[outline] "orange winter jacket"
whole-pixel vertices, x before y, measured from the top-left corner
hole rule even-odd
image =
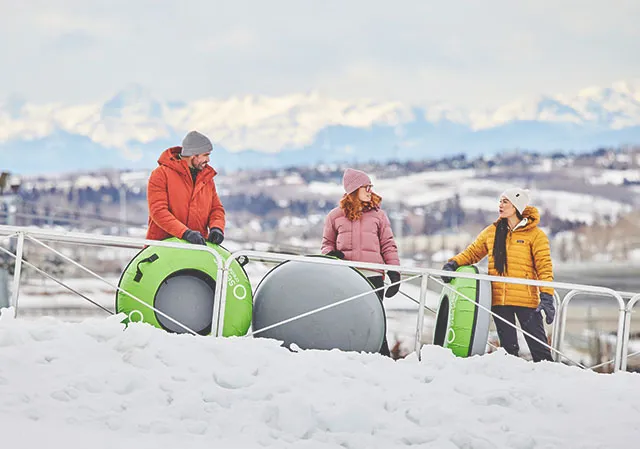
[[[149,212],[148,230],[146,238],[152,240],[163,240],[172,236],[180,238],[188,228],[200,232],[206,240],[210,228],[217,227],[224,232],[225,226],[225,211],[217,193],[213,177],[218,173],[208,165],[199,172],[194,183],[191,173],[186,161],[180,159],[181,147],[173,147],[164,151],[158,159],[159,166],[151,173],[148,183],[147,195]]]
[[[535,207],[529,206],[523,212],[523,221],[507,234],[506,246],[507,258],[507,271],[504,276],[546,281],[553,281],[553,272],[549,242],[546,235],[538,226],[540,219],[539,211]],[[539,291],[545,292],[553,295],[554,288],[492,282],[492,305],[508,305],[530,307],[536,307],[539,303]],[[452,258],[459,266],[475,264],[488,255],[488,275],[499,276],[494,266],[493,249],[497,221],[484,229],[473,243],[467,247],[464,251]]]

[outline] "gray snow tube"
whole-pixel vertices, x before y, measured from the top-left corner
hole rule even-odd
[[[380,351],[386,332],[386,319],[384,309],[372,285],[367,278],[354,268],[344,266],[288,261],[275,267],[262,280],[255,291],[252,328],[254,333],[271,325],[359,294],[367,293],[356,299],[321,311],[256,334],[257,338],[270,338],[282,341],[288,348],[293,343],[302,349],[339,350],[376,353]]]

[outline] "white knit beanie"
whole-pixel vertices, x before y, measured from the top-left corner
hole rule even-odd
[[[524,210],[528,205],[530,200],[530,194],[529,190],[515,187],[516,188],[511,188],[504,191],[500,196],[509,200],[514,206],[521,215]]]

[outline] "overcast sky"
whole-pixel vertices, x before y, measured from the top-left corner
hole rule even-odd
[[[572,93],[592,85],[608,85],[617,80],[640,78],[640,0],[537,0],[439,1],[339,0],[231,0],[221,1],[105,0],[0,0],[0,99],[16,94],[34,102],[61,101],[70,103],[101,100],[132,83],[140,83],[160,99],[179,100],[252,94],[280,95],[314,90],[346,100],[357,97],[418,103],[441,101],[471,108],[489,107],[538,94]]]

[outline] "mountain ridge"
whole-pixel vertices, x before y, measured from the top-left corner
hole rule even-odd
[[[557,150],[586,151],[601,147],[640,143],[640,79],[614,83],[610,86],[585,88],[574,95],[543,95],[524,101],[510,103],[493,110],[471,111],[442,104],[421,105],[365,100],[341,100],[323,96],[317,92],[274,97],[252,95],[221,100],[211,98],[180,102],[159,100],[141,85],[130,85],[103,102],[69,105],[60,103],[33,104],[23,98],[11,97],[0,104],[0,166],[23,173],[92,167],[147,168],[154,167],[159,154],[169,146],[179,145],[183,135],[190,129],[197,129],[211,137],[215,144],[214,164],[229,170],[245,168],[272,168],[322,162],[362,162],[438,157],[453,153],[475,155],[519,148],[545,152]],[[58,157],[49,154],[60,149]]]

